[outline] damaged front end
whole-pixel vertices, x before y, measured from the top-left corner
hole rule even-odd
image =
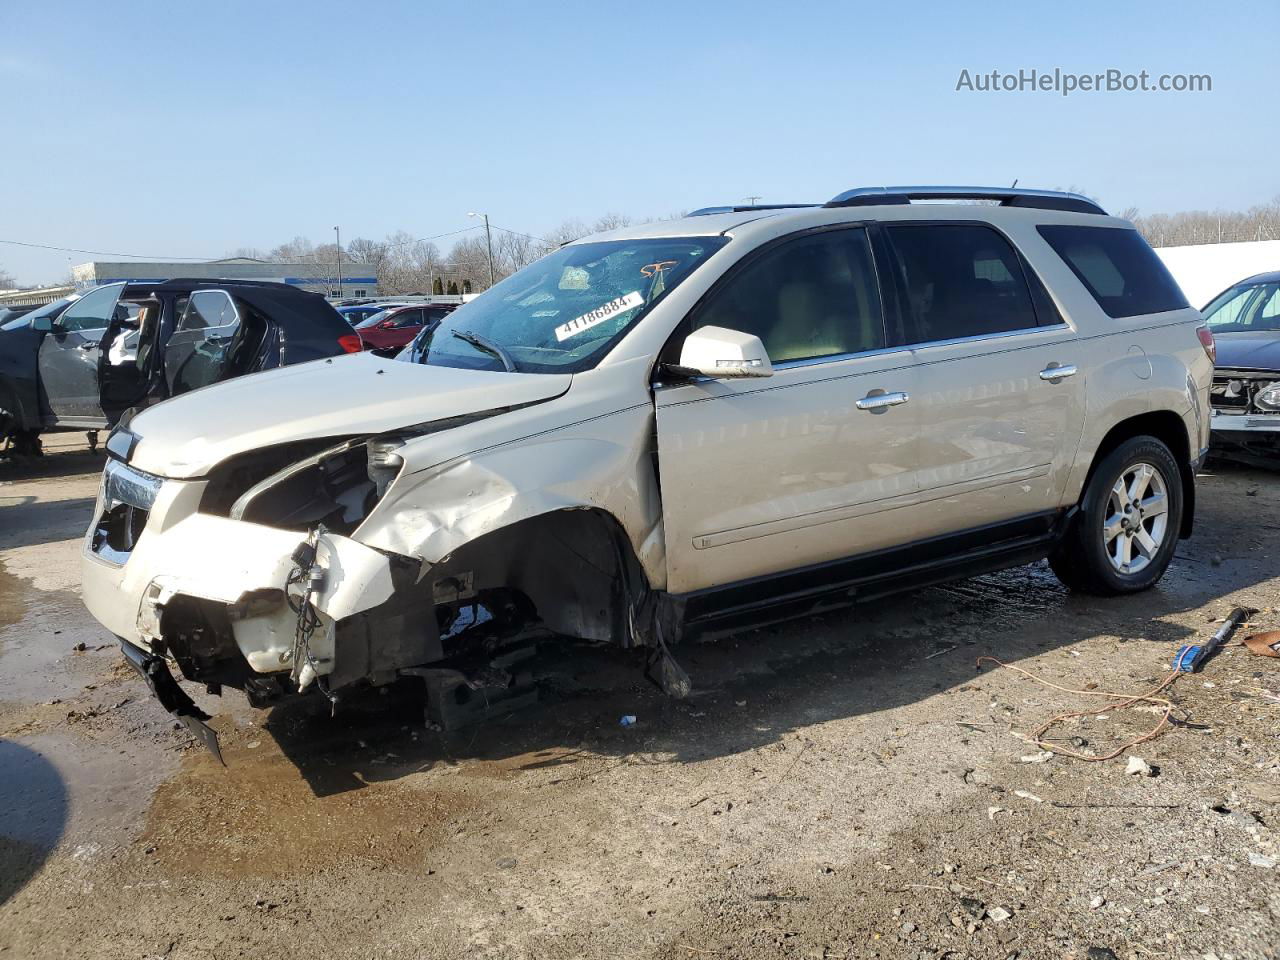
[[[1216,455],[1274,469],[1280,465],[1280,371],[1238,370],[1218,368],[1215,373],[1210,393],[1211,415],[1211,452]]]
[[[193,479],[161,479],[117,458],[110,459],[84,553],[84,598],[92,613],[123,641],[127,655],[167,708],[217,752],[205,716],[168,675],[169,664],[214,695],[226,687],[242,690],[255,707],[317,690],[336,704],[352,692],[412,678],[425,684],[428,718],[446,729],[466,722],[469,709],[525,703],[533,693],[525,663],[539,637],[558,635],[652,649],[651,674],[668,692],[683,696],[691,685],[666,648],[679,633],[679,613],[661,589],[664,573],[660,513],[651,455],[652,409],[637,408],[579,424],[538,445],[537,457],[521,444],[494,444],[499,420],[522,420],[507,431],[527,434],[538,413],[523,406],[457,417],[391,433],[300,441],[234,454]]]

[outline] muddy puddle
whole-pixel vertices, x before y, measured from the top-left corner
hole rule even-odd
[[[114,647],[103,633],[85,624],[83,610],[78,597],[69,591],[40,592],[39,603],[28,604],[25,598],[31,593],[30,583],[20,578],[7,576],[0,567],[0,703],[19,704],[43,703],[53,699],[64,699],[84,685],[107,662],[102,655]],[[8,619],[3,615],[7,609],[16,614]]]
[[[62,733],[47,733],[0,740],[0,889],[0,902],[27,882],[54,853],[83,868],[110,859],[127,846],[142,828],[144,815],[156,786],[176,768],[176,761],[161,755],[144,756],[148,744],[118,746],[108,749],[101,742]]]
[[[0,560],[0,630],[9,625],[18,622],[27,604],[23,594],[23,581],[8,572],[5,568],[3,560]]]

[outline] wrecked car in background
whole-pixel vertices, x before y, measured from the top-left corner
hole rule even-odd
[[[96,446],[96,431],[113,426],[126,410],[144,407],[200,387],[247,373],[360,350],[359,338],[322,297],[285,284],[253,281],[176,279],[156,282],[136,281],[103,285],[80,296],[39,309],[0,327],[0,440],[8,439],[19,453],[38,454],[43,431],[87,430]]]
[[[1205,307],[1204,315],[1217,344],[1216,369],[1210,398],[1213,453],[1273,467],[1280,465],[1280,271],[1250,277],[1224,291]]]
[[[83,599],[170,710],[213,746],[206,719],[169,672],[212,689],[241,688],[257,706],[315,689],[339,704],[349,692],[411,676],[425,681],[428,712],[442,718],[482,687],[486,704],[527,689],[519,665],[539,632],[647,649],[651,677],[676,696],[690,688],[670,649],[678,640],[1046,558],[1071,588],[1114,595],[1148,588],[1160,578],[1194,518],[1194,472],[1207,447],[1211,337],[1134,227],[1075,194],[982,188],[854,189],[823,205],[711,208],[678,220],[625,228],[565,245],[449,314],[393,361],[365,353],[265,373],[179,398],[140,415],[111,435],[100,497],[83,546]],[[985,199],[993,204],[914,203],[918,200]]]

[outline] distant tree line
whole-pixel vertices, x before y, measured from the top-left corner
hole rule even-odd
[[[1280,196],[1267,203],[1252,207],[1244,211],[1187,211],[1178,213],[1143,215],[1134,207],[1120,214],[1133,222],[1153,247],[1165,247],[1226,242],[1236,242],[1280,239]]]
[[[379,278],[379,291],[384,294],[456,294],[478,292],[489,285],[489,253],[482,225],[452,243],[446,253],[433,241],[417,239],[403,230],[388,234],[382,241],[356,237],[342,248],[341,257],[344,273],[351,267],[362,266]],[[629,225],[633,219],[622,214],[607,214],[589,225],[579,220],[567,220],[541,238],[495,225],[491,227],[495,280],[501,280],[564,243],[594,233]],[[243,246],[230,255],[277,262],[308,263],[324,268],[325,276],[335,276],[339,254],[337,244],[314,244],[305,237],[296,237],[267,251]]]

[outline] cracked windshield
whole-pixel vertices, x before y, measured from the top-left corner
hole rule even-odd
[[[726,241],[720,237],[638,239],[567,245],[525,268],[423,332],[399,360],[464,368],[503,369],[515,372],[573,372],[591,368],[648,308],[683,280]]]

